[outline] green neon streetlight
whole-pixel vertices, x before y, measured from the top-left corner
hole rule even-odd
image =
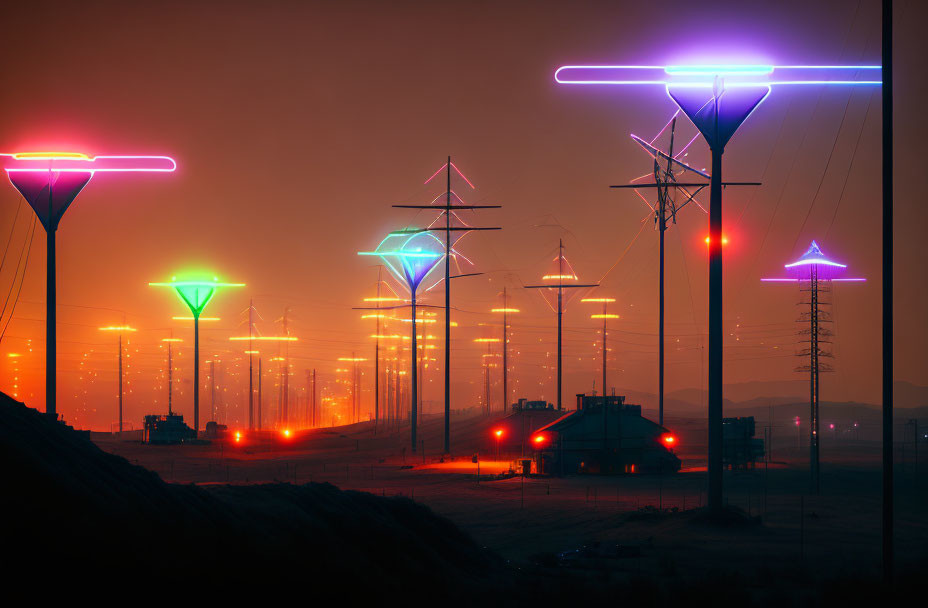
[[[211,279],[178,280],[176,276],[169,282],[151,282],[148,286],[159,287],[171,287],[192,313],[194,322],[194,403],[194,431],[199,431],[199,321],[201,313],[213,298],[220,287],[244,287],[245,283],[228,283],[220,282],[216,276]]]

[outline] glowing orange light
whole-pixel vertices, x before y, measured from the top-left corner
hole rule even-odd
[[[555,274],[551,275],[544,275],[541,280],[576,280],[579,278],[575,275],[571,274]]]
[[[503,434],[503,430],[502,429],[498,429],[493,433],[495,434],[497,438],[501,438]]]
[[[621,317],[617,314],[605,313],[600,314],[592,314],[590,319],[618,319]]]
[[[723,246],[728,244],[728,241],[727,236],[722,235],[722,244]],[[710,238],[708,235],[705,239],[705,242],[707,246],[710,244]]]
[[[183,342],[183,339],[179,338],[164,338],[160,341],[165,342]]]
[[[101,327],[97,329],[104,331],[130,331],[132,332],[137,331],[136,329],[128,326],[111,326],[107,327]]]
[[[539,444],[543,443],[546,439],[544,435],[537,435],[533,437],[533,441],[537,444]]]
[[[235,433],[235,440],[236,442],[240,442],[242,438],[242,436],[241,432],[237,431]]]
[[[519,313],[521,309],[515,308],[493,308],[490,312],[497,313]]]
[[[473,342],[482,343],[492,343],[499,342],[502,340],[498,338],[478,338],[473,340],[475,341]]]
[[[582,298],[580,302],[604,303],[611,303],[616,302],[616,298],[606,297],[602,297],[598,298]]]
[[[85,154],[69,152],[25,152],[23,153],[16,153],[12,155],[15,159],[46,160],[66,159],[85,160],[90,160],[90,157]]]
[[[676,444],[677,439],[674,435],[670,434],[665,434],[662,436],[662,440],[666,446],[671,447]]]
[[[289,437],[291,433],[289,429],[284,429],[282,433],[284,436],[285,437]]]

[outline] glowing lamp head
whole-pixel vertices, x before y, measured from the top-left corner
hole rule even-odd
[[[538,434],[533,437],[532,441],[536,446],[540,446],[544,444],[547,440],[546,436],[542,434]]]
[[[195,320],[199,319],[201,313],[213,298],[220,287],[243,287],[245,283],[230,283],[220,282],[216,276],[211,279],[205,279],[179,280],[173,276],[171,282],[149,283],[150,286],[167,287],[172,287],[179,298],[190,310]]]
[[[374,251],[359,252],[359,255],[379,256],[391,274],[408,287],[411,294],[415,294],[420,284],[438,265],[444,256],[444,245],[441,240],[429,231],[412,229],[390,233],[378,246]]]
[[[674,447],[677,443],[677,438],[673,434],[668,433],[661,435],[661,441],[664,446],[668,448]]]
[[[727,236],[723,235],[722,238],[722,245],[724,246],[728,244],[728,240]],[[707,246],[709,246],[711,241],[709,236],[706,236],[704,241]]]
[[[240,431],[236,431],[234,435],[235,441],[236,442],[241,442],[242,438],[242,434]]]
[[[494,434],[498,440],[499,439],[503,436],[503,431],[502,429],[498,429],[494,431]]]
[[[291,434],[291,433],[290,429],[285,429],[282,431],[282,435],[286,438],[289,438]]]

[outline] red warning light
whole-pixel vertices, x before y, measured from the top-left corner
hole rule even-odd
[[[234,439],[236,443],[241,442],[242,438],[242,434],[240,431],[236,431],[234,435]]]
[[[495,435],[497,439],[501,438],[503,434],[503,430],[502,429],[498,429],[494,431],[494,435]]]
[[[670,447],[676,446],[677,438],[673,435],[669,433],[662,435],[661,439],[665,446]]]
[[[545,442],[546,438],[544,435],[539,434],[533,437],[533,441],[536,445],[540,445]]]
[[[722,244],[723,246],[728,245],[728,240],[727,236],[723,235],[722,238]],[[707,246],[710,244],[710,238],[711,237],[707,236],[705,238],[705,242]]]

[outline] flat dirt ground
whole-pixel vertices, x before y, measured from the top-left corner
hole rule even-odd
[[[625,547],[624,558],[591,558],[577,562],[594,573],[612,577],[650,575],[695,578],[740,574],[750,580],[768,580],[772,575],[836,579],[863,573],[878,577],[880,549],[880,449],[877,441],[852,438],[823,438],[821,494],[809,493],[808,451],[795,434],[778,438],[770,465],[725,474],[725,500],[757,519],[724,526],[705,524],[696,510],[705,500],[705,424],[703,420],[669,419],[667,424],[678,434],[683,470],[677,474],[653,475],[494,478],[520,453],[520,446],[501,443],[499,459],[492,433],[496,420],[482,417],[458,418],[453,422],[452,459],[440,463],[442,420],[430,415],[421,424],[422,447],[414,455],[409,448],[409,429],[379,429],[376,435],[372,423],[294,432],[288,438],[277,432],[259,432],[243,436],[242,441],[180,446],[152,446],[104,434],[92,435],[99,447],[158,473],[165,481],[177,483],[221,484],[330,482],[340,488],[411,497],[450,519],[481,543],[515,563],[552,563],[558,553],[596,544]],[[928,461],[918,468],[911,455],[896,457],[896,535],[898,568],[903,571],[924,565],[928,556]],[[480,477],[471,458],[479,453]]]

